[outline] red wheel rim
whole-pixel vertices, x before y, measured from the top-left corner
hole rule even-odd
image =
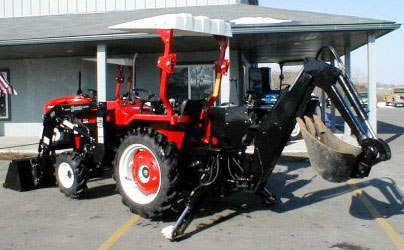
[[[132,173],[135,181],[140,191],[145,195],[151,195],[157,193],[160,185],[160,171],[157,160],[154,156],[149,150],[144,149],[140,149],[133,155],[133,160]]]

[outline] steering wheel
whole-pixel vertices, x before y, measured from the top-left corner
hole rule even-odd
[[[144,102],[148,102],[149,101],[156,96],[155,95],[155,94],[147,90],[139,88],[134,88],[133,90],[132,88],[131,95],[136,99],[138,99]],[[140,95],[139,93],[141,92],[146,93],[147,95],[147,99],[143,99]]]
[[[96,98],[97,96],[97,90],[92,89],[88,89],[88,92],[93,96],[91,97]]]

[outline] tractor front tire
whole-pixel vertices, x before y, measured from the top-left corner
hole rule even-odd
[[[67,197],[74,198],[80,198],[84,193],[87,187],[87,172],[85,166],[84,166],[82,157],[80,157],[78,153],[74,152],[64,152],[56,157],[55,170],[55,174],[56,180],[61,192],[65,194]]]
[[[145,218],[153,218],[162,216],[164,212],[172,209],[177,197],[177,189],[179,180],[178,157],[176,146],[168,141],[165,135],[158,133],[153,129],[138,128],[131,133],[124,137],[118,149],[114,163],[114,176],[117,183],[117,189],[121,196],[123,204],[129,207],[131,212],[138,214]]]

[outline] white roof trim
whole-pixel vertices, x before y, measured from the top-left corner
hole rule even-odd
[[[171,29],[178,30],[175,34],[186,35],[192,35],[192,36],[205,34],[218,35],[229,37],[232,37],[231,25],[229,23],[219,19],[211,19],[205,16],[197,16],[195,17],[190,14],[184,13],[178,14],[168,14],[137,20],[116,25],[109,27],[110,29],[121,30],[137,33],[155,33],[157,29]]]
[[[276,19],[268,17],[243,17],[229,21],[232,23],[237,24],[235,25],[252,24],[277,24],[287,22],[293,22],[290,20],[286,20]]]

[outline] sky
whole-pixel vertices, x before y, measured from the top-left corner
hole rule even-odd
[[[339,0],[332,2],[330,1],[318,0],[261,0],[258,2],[262,6],[285,9],[309,11],[344,15],[379,19],[398,22],[396,23],[404,24],[404,4],[404,0]],[[387,84],[404,85],[404,25],[399,30],[392,32],[376,40],[377,82]],[[365,46],[356,50],[352,54],[352,64],[353,74],[357,76],[362,80],[366,80],[367,74],[367,48]]]

